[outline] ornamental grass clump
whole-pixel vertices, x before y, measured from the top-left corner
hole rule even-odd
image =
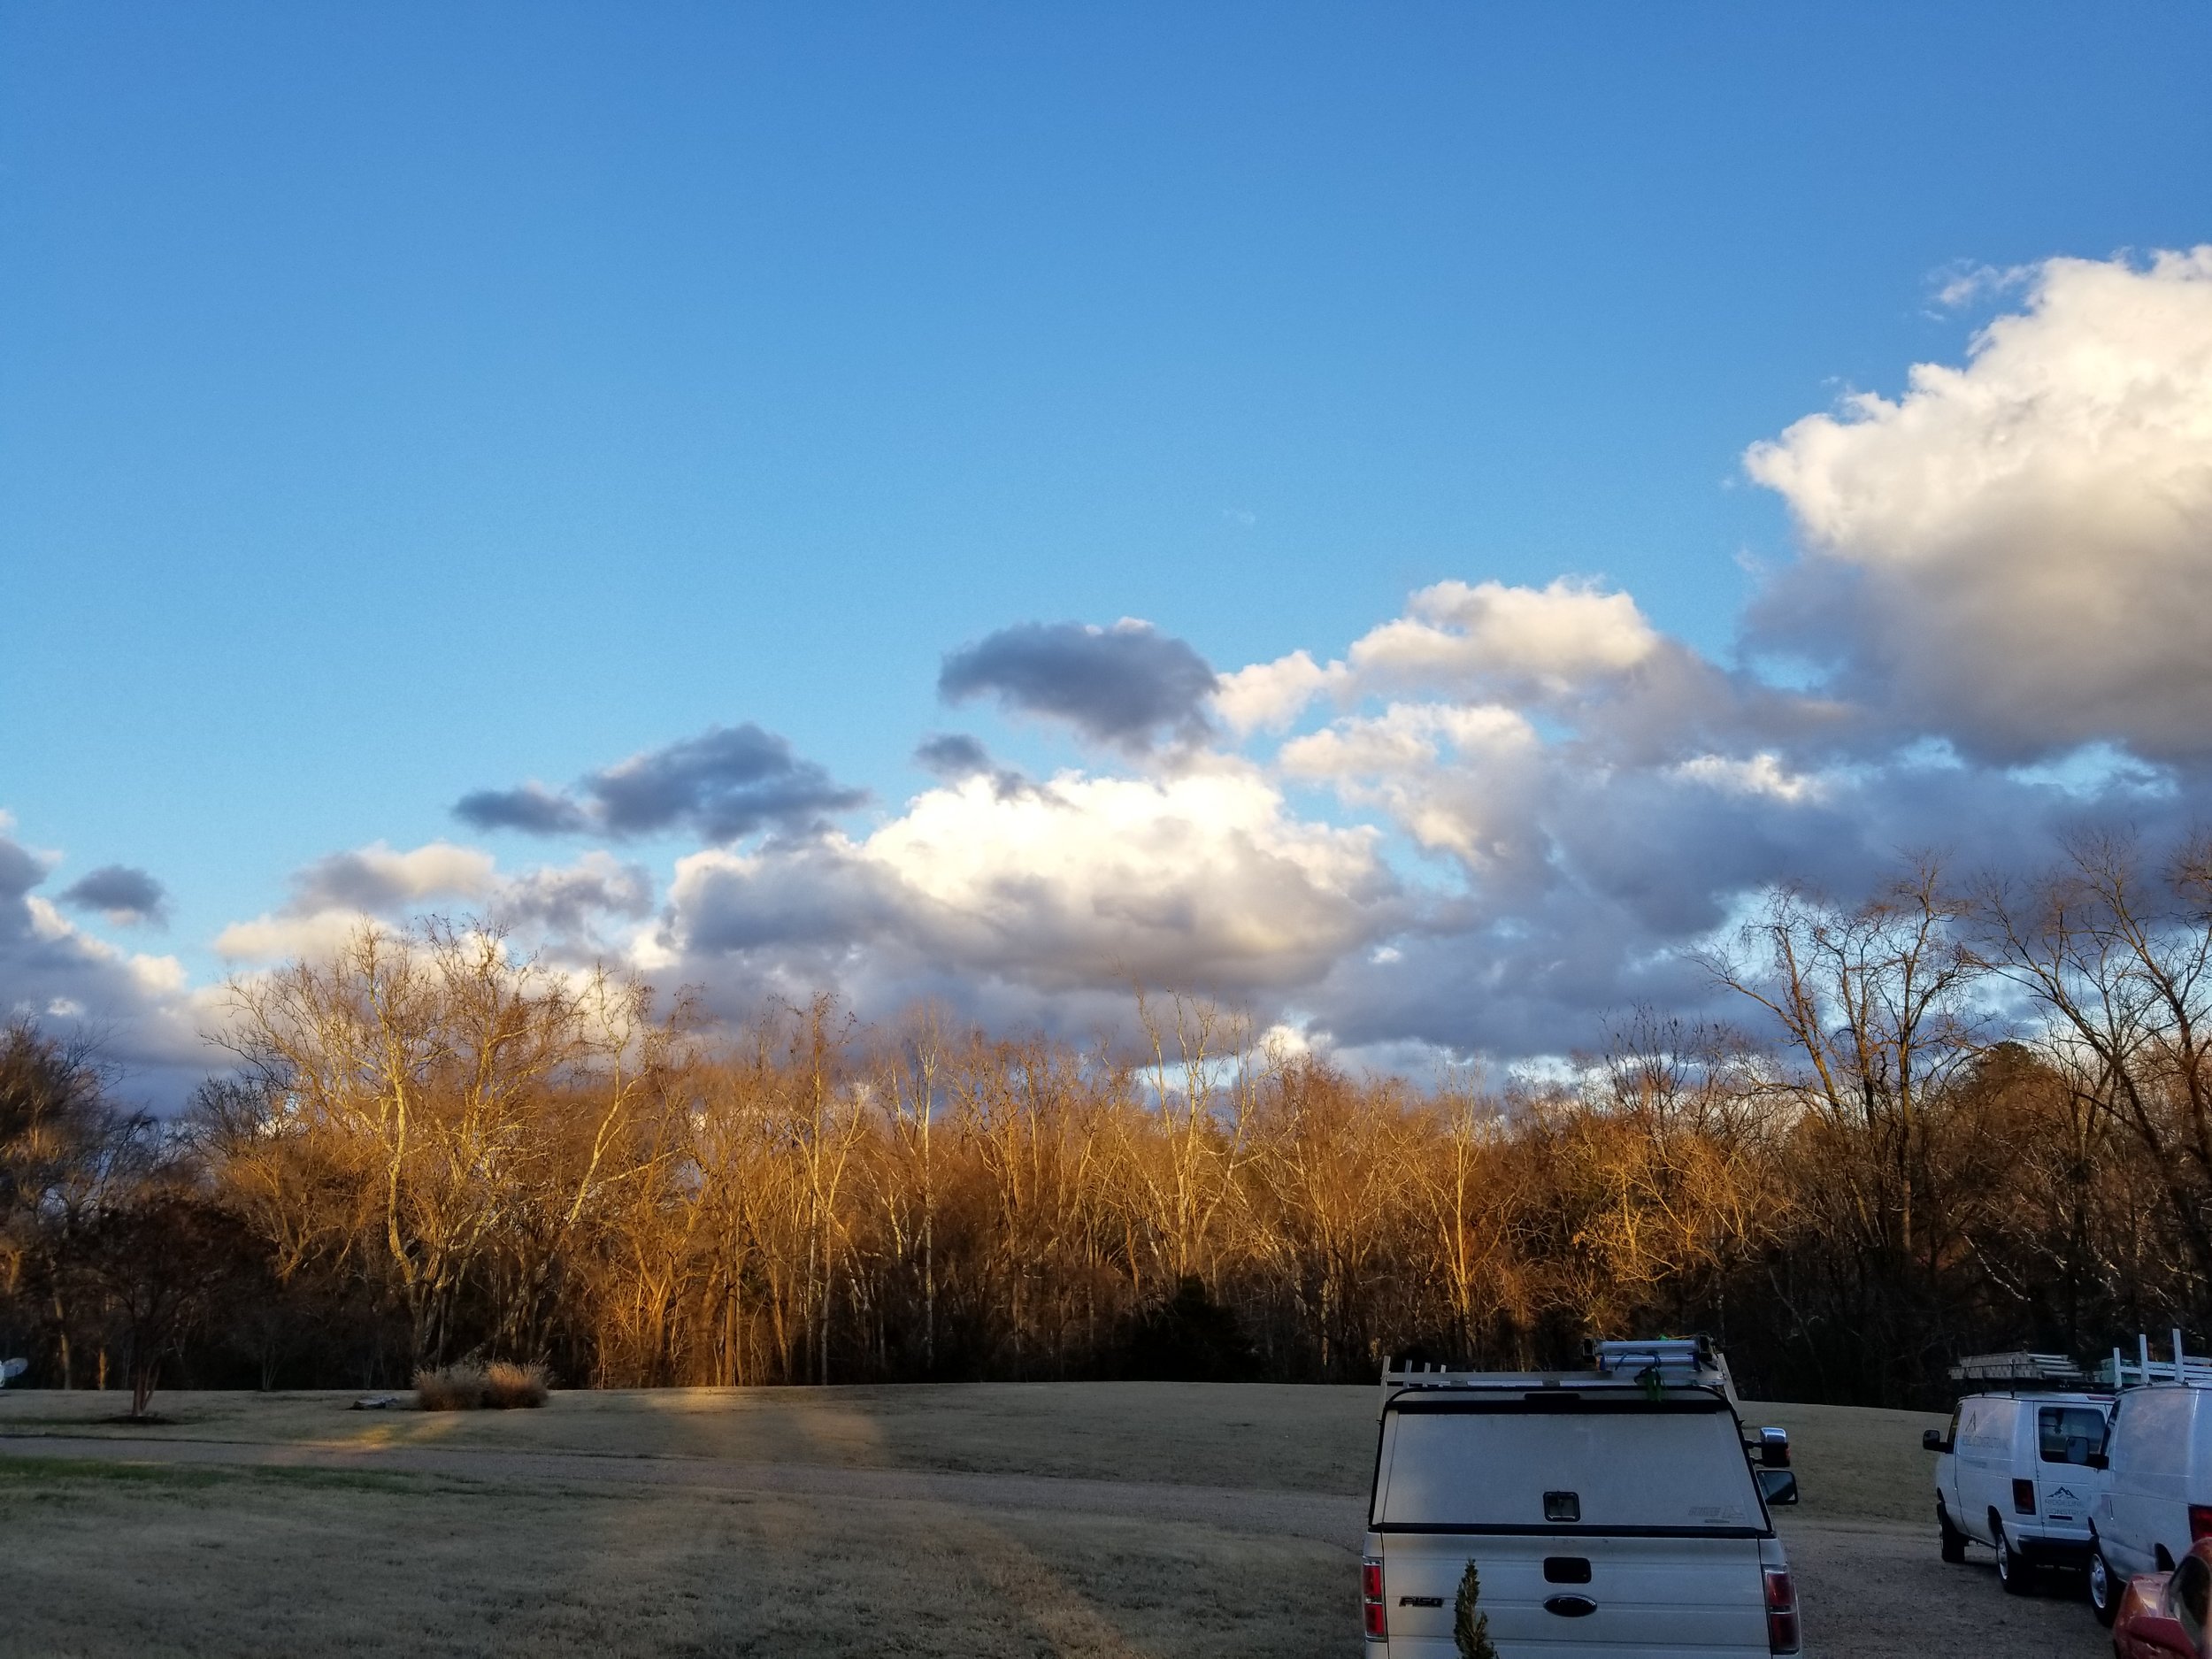
[[[497,1361],[484,1371],[485,1405],[494,1409],[533,1409],[543,1406],[549,1396],[546,1369],[539,1363],[518,1364]]]
[[[419,1407],[425,1410],[506,1409],[542,1407],[549,1398],[548,1377],[543,1365],[496,1362],[487,1367],[462,1364],[418,1371],[414,1379]]]
[[[418,1405],[425,1411],[447,1411],[480,1409],[486,1402],[486,1378],[481,1369],[466,1365],[452,1365],[439,1369],[417,1371],[414,1379]]]

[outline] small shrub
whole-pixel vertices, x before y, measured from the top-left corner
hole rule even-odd
[[[549,1398],[546,1369],[537,1363],[524,1365],[498,1361],[488,1367],[484,1373],[484,1404],[494,1409],[539,1408]]]
[[[1471,1560],[1467,1564],[1455,1598],[1454,1633],[1455,1644],[1462,1659],[1499,1659],[1499,1651],[1489,1635],[1486,1615],[1479,1610],[1479,1578],[1476,1563]]]
[[[414,1379],[419,1407],[426,1411],[479,1409],[487,1403],[487,1374],[474,1366],[455,1365],[438,1370],[418,1371]]]

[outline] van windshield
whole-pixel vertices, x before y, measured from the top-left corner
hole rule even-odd
[[[2090,1407],[2043,1407],[2039,1409],[2038,1422],[2040,1462],[2086,1465],[2093,1455],[2104,1451],[2107,1422],[2103,1411]]]
[[[1450,1402],[1409,1402],[1393,1409],[1397,1421],[1389,1464],[1378,1486],[1376,1525],[1428,1528],[1601,1532],[1616,1529],[1764,1533],[1768,1524],[1732,1412],[1717,1400],[1640,1406],[1624,1401],[1590,1410],[1530,1409],[1505,1401],[1474,1408]]]

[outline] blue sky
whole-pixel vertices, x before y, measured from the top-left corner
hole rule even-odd
[[[1797,557],[1783,492],[1746,480],[1743,453],[1856,388],[1898,395],[1914,362],[1962,362],[1975,328],[2021,302],[2018,284],[1947,307],[1934,296],[1962,271],[2192,247],[2212,237],[2212,13],[2199,6],[677,6],[0,5],[0,566],[11,626],[0,664],[0,798],[24,847],[64,854],[51,886],[110,863],[151,871],[171,895],[167,934],[118,939],[211,978],[219,930],[283,903],[290,874],[341,849],[465,838],[516,865],[545,849],[505,832],[471,837],[449,810],[465,793],[537,777],[555,786],[714,726],[757,721],[875,803],[840,821],[858,836],[929,785],[909,755],[931,731],[969,730],[1029,769],[1111,767],[1058,727],[938,702],[943,657],[1016,623],[1144,618],[1224,672],[1303,649],[1325,660],[1440,580],[1541,587],[1566,574],[1631,594],[1655,630],[1726,667],[1760,569]],[[675,831],[619,849],[664,883],[692,842]],[[1358,819],[1340,793],[1316,820]]]

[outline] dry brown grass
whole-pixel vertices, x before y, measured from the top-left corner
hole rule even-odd
[[[39,1434],[135,1442],[118,1458],[166,1438],[219,1456],[226,1443],[318,1448],[347,1465],[317,1470],[0,1457],[0,1513],[13,1517],[0,1565],[0,1659],[68,1659],[485,1655],[549,1659],[610,1652],[817,1659],[856,1653],[969,1659],[1341,1659],[1358,1651],[1354,1598],[1359,1507],[1373,1456],[1375,1390],[1195,1385],[1080,1384],[564,1394],[548,1412],[351,1413],[352,1394],[165,1395],[174,1425],[157,1432],[111,1427],[112,1394],[0,1394],[0,1432],[12,1452],[33,1452]],[[1807,1500],[1780,1517],[1805,1597],[1808,1643],[1826,1659],[1893,1659],[1924,1653],[2089,1659],[2109,1647],[2082,1605],[2002,1595],[1983,1550],[1964,1568],[1937,1560],[1918,1414],[1752,1405],[1746,1418],[1790,1427]],[[687,1488],[657,1474],[695,1460],[900,1472],[955,1470],[1233,1488],[1177,1508],[1142,1495],[1077,1509],[956,1482],[886,1486],[885,1494]],[[1344,1506],[1343,1541],[1271,1523],[1267,1487]],[[453,1455],[441,1470],[408,1473],[378,1466],[377,1448]],[[497,1456],[567,1448],[618,1480]]]
[[[648,1487],[144,1467],[44,1460],[18,1472],[0,1457],[0,1501],[20,1517],[0,1559],[0,1659],[276,1659],[305,1654],[400,1659],[453,1655],[565,1659],[615,1654],[811,1659],[876,1653],[919,1659],[1340,1659],[1354,1652],[1356,1551],[1233,1525],[972,1507],[956,1501],[719,1494]]]
[[[542,1365],[495,1362],[484,1371],[484,1405],[495,1409],[533,1409],[545,1406],[549,1395],[547,1372]]]
[[[419,1370],[413,1377],[418,1406],[425,1411],[453,1411],[481,1409],[486,1403],[486,1379],[484,1371],[473,1366],[456,1365],[436,1370]]]
[[[549,1397],[547,1374],[542,1365],[495,1362],[488,1366],[455,1365],[434,1371],[418,1371],[414,1379],[418,1405],[424,1411],[530,1409],[543,1407]]]
[[[1119,1383],[929,1385],[634,1391],[563,1390],[546,1410],[520,1412],[353,1412],[358,1392],[164,1392],[168,1437],[227,1442],[373,1447],[405,1445],[891,1469],[956,1471],[1364,1494],[1375,1455],[1377,1390],[1372,1386]],[[0,1433],[127,1438],[147,1432],[112,1424],[114,1394],[13,1390],[0,1392]]]

